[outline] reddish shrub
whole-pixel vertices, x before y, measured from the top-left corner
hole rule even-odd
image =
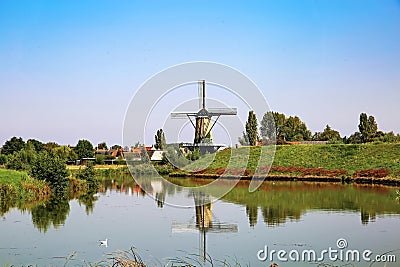
[[[353,177],[367,177],[382,178],[387,176],[391,173],[390,172],[388,169],[384,168],[378,168],[376,169],[372,169],[362,170],[358,171],[353,174]]]

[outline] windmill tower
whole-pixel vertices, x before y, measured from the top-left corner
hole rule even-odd
[[[206,152],[214,152],[223,145],[214,145],[211,131],[220,117],[220,116],[225,115],[237,115],[237,108],[214,108],[206,109],[206,81],[201,79],[198,83],[199,111],[195,112],[171,112],[171,118],[176,119],[189,119],[195,130],[194,139],[193,144],[183,144],[191,150],[197,147],[202,153]],[[216,117],[214,121],[212,121],[212,117]]]

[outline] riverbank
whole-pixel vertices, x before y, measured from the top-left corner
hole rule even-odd
[[[0,169],[0,198],[1,202],[0,209],[0,215],[6,213],[10,208],[15,207],[23,210],[28,209],[34,205],[37,205],[37,203],[45,202],[49,199],[51,195],[51,191],[49,186],[44,183],[43,181],[39,181],[28,176],[26,172],[4,169]]]
[[[250,147],[234,149],[227,149],[216,154],[212,161],[208,158],[215,155],[209,155],[185,167],[186,171],[181,170],[170,173],[171,177],[191,177],[215,179],[221,176],[228,179],[237,178],[248,180],[255,178],[273,181],[304,181],[327,182],[352,182],[362,184],[380,184],[396,186],[400,186],[400,144],[381,144],[370,144],[348,145],[341,144],[329,145],[286,145],[276,146],[275,155],[271,147]],[[274,160],[270,165],[272,155]],[[208,166],[203,170],[201,166]],[[207,161],[212,163],[206,165]]]

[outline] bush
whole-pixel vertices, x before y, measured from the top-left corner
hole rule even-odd
[[[0,154],[0,165],[5,165],[7,161],[7,159],[8,159],[6,155],[2,154]]]
[[[104,165],[105,155],[100,154],[96,154],[95,159],[95,163],[99,165],[103,165],[103,163]]]
[[[92,164],[88,164],[87,166],[82,169],[80,169],[76,175],[76,178],[83,180],[84,180],[87,182],[89,191],[92,191],[97,189],[98,187],[98,182],[96,178],[95,177],[95,172],[94,168]]]
[[[353,177],[367,177],[382,178],[387,176],[391,173],[390,172],[388,169],[384,168],[378,168],[376,169],[372,169],[362,170],[358,171],[353,174]]]
[[[69,181],[68,177],[68,173],[66,169],[66,165],[63,160],[57,157],[53,157],[46,151],[41,151],[35,159],[32,164],[30,173],[35,179],[42,180],[48,183],[52,190],[56,193],[61,193],[65,192],[65,191],[68,186]]]
[[[24,170],[29,171],[32,163],[36,157],[37,154],[32,146],[27,145],[26,147],[21,150],[10,155],[6,163],[6,167],[9,169],[18,170]]]

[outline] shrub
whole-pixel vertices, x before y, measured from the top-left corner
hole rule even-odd
[[[367,177],[382,178],[387,176],[391,173],[390,172],[388,169],[384,168],[378,168],[376,169],[372,169],[362,170],[358,171],[353,174],[353,177]]]
[[[69,179],[68,178],[68,173],[66,169],[66,165],[63,160],[57,157],[53,157],[46,151],[41,151],[35,159],[32,164],[30,173],[35,179],[42,180],[48,183],[52,190],[56,193],[61,193],[65,192],[65,191],[68,186]]]

